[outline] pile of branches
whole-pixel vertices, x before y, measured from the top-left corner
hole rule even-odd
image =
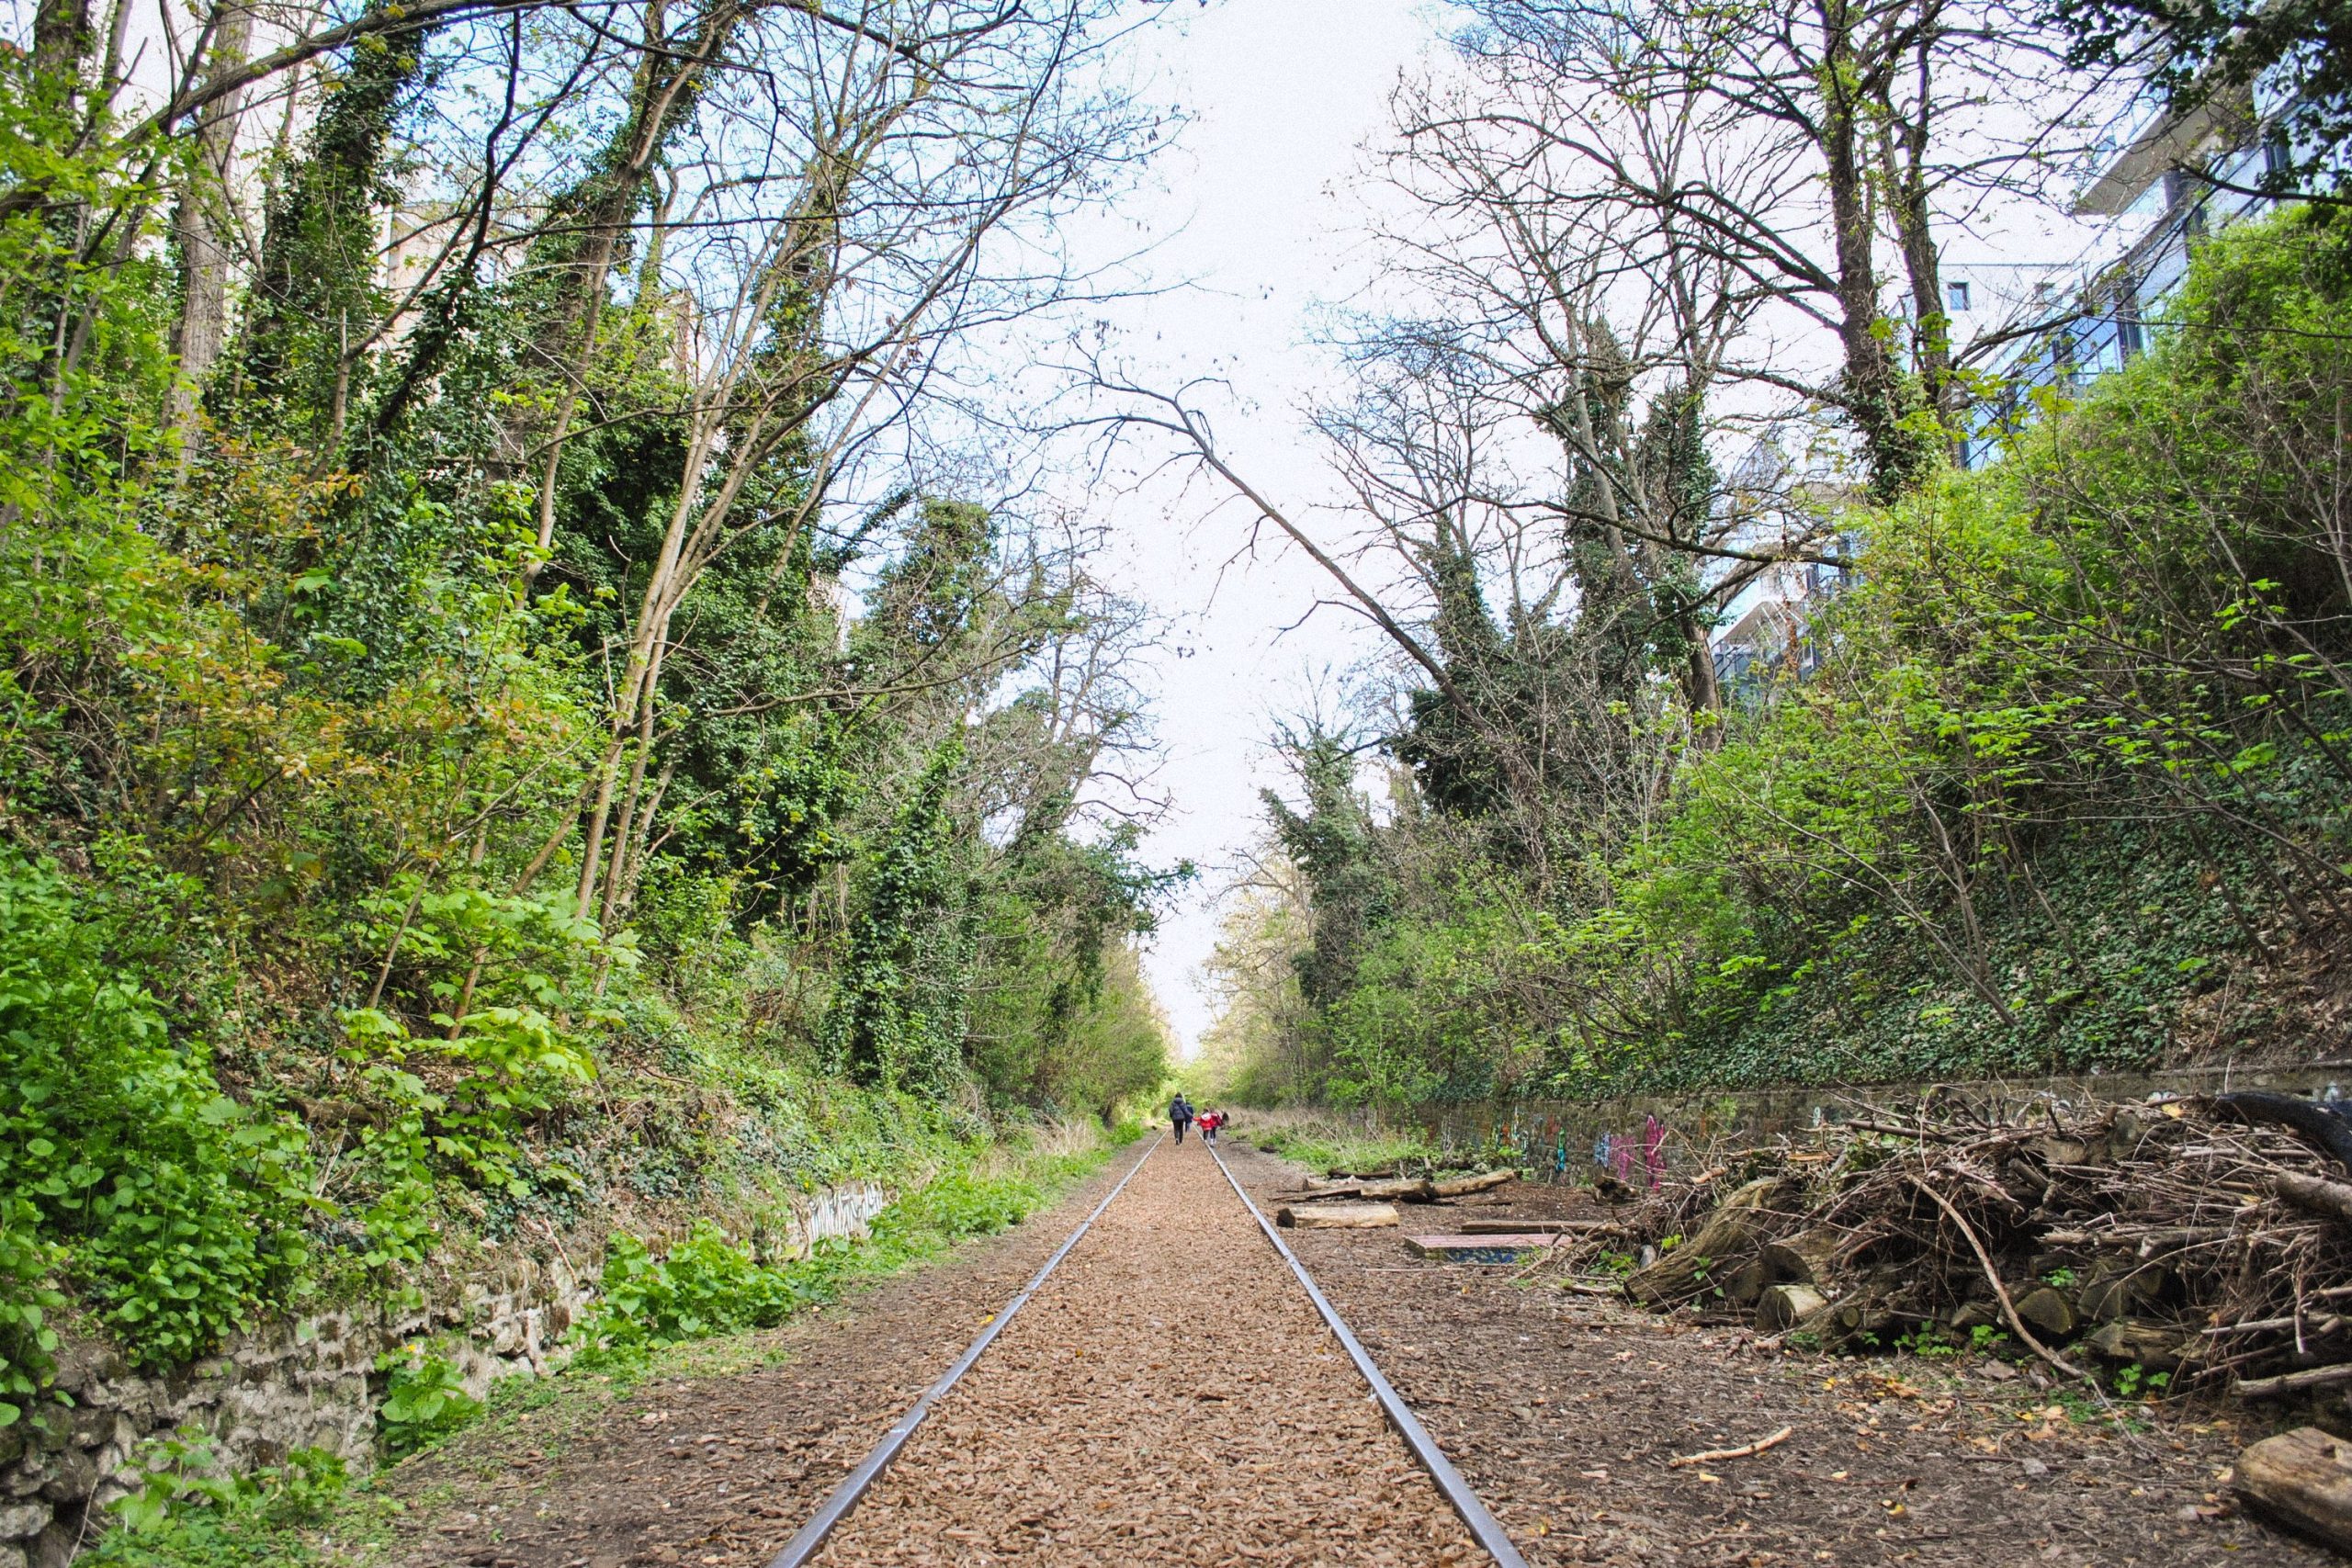
[[[2102,1362],[2167,1374],[2172,1387],[2223,1382],[2255,1397],[2352,1383],[2352,1127],[2331,1104],[2256,1093],[2065,1111],[2046,1101],[2023,1111],[1957,1110],[1862,1118],[1719,1160],[1691,1180],[1664,1183],[1624,1217],[1645,1247],[1624,1289],[1645,1305],[1750,1313],[1761,1329],[1836,1350],[1913,1343],[2016,1343],[2071,1377]]]

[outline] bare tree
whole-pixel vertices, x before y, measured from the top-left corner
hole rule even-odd
[[[1588,0],[1483,0],[1464,48],[1476,88],[1465,100],[1437,99],[1407,121],[1408,137],[1497,130],[1547,164],[1554,194],[1608,213],[1607,229],[1634,249],[1656,242],[1702,253],[1739,280],[1762,327],[1818,331],[1837,346],[1828,365],[1796,343],[1761,340],[1723,370],[1835,408],[1856,434],[1872,491],[1888,496],[1917,479],[1960,409],[1939,265],[1939,227],[1972,220],[1988,195],[2031,199],[2060,162],[2078,109],[2099,87],[2064,79],[2060,40],[1997,0],[1815,0],[1793,12],[1744,3],[1701,9],[1645,6],[1634,11]],[[1890,262],[1904,271],[1911,298],[1906,324],[1893,319],[1886,284]]]
[[[860,452],[902,415],[944,353],[977,328],[1051,306],[1070,280],[1014,265],[999,235],[1083,197],[1090,181],[1141,145],[1143,116],[1087,81],[1084,66],[1105,43],[1090,31],[1101,19],[1095,0],[1076,0],[1034,14],[952,0],[907,0],[900,17],[869,6],[862,31],[843,37],[787,7],[762,15],[737,37],[757,64],[707,98],[696,142],[715,176],[677,211],[666,259],[694,327],[681,483],[639,603],[616,647],[607,748],[587,818],[577,897],[581,913],[617,905],[628,871],[607,846],[626,845],[642,809],[662,668],[679,612],[711,565],[755,525],[790,540],[810,525]],[[875,38],[933,39],[919,53]]]

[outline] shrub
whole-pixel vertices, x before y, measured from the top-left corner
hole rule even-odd
[[[172,1039],[158,1004],[110,955],[106,909],[93,909],[55,868],[0,847],[0,1387],[18,1397],[42,1374],[43,1308],[56,1304],[48,1280],[59,1274],[80,1285],[141,1367],[175,1364],[208,1351],[264,1303],[280,1298],[304,1258],[298,1224],[308,1203],[306,1134],[291,1119],[234,1101],[220,1091],[201,1043]]]
[[[622,1232],[609,1238],[602,1278],[602,1297],[583,1325],[583,1338],[597,1350],[628,1352],[779,1323],[813,1296],[786,1269],[763,1264],[709,1221],[702,1221],[663,1258],[656,1258],[643,1241]]]
[[[397,1459],[427,1447],[475,1420],[483,1405],[464,1391],[461,1376],[454,1364],[423,1346],[411,1346],[387,1355],[379,1361],[379,1370],[390,1373],[385,1397],[377,1413],[388,1457]]]

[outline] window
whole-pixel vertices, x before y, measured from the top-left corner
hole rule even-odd
[[[1967,312],[1971,308],[1971,285],[1965,281],[1952,281],[1948,284],[1948,299],[1950,310],[1954,313]]]

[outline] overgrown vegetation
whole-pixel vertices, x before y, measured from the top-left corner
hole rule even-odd
[[[689,1235],[659,1258],[639,1238],[618,1234],[608,1240],[599,1301],[579,1331],[592,1365],[643,1354],[647,1349],[779,1324],[801,1307],[835,1300],[846,1280],[895,1270],[970,1237],[992,1235],[1012,1226],[1110,1152],[1105,1144],[1062,1138],[1058,1149],[1024,1150],[1010,1164],[978,1149],[956,1150],[947,1169],[936,1173],[876,1219],[867,1242],[821,1241],[805,1257],[774,1258],[760,1239],[733,1240],[708,1221],[697,1221]]]
[[[2068,397],[2051,394],[2000,460],[1980,472],[1942,472],[1883,506],[1829,496],[1837,536],[1858,542],[1859,562],[1795,641],[1714,709],[1689,701],[1678,645],[1653,637],[1635,670],[1596,693],[1577,639],[1611,635],[1589,596],[1560,634],[1568,656],[1509,663],[1516,681],[1551,683],[1484,713],[1523,753],[1597,782],[1528,802],[1461,784],[1481,749],[1429,731],[1427,704],[1405,707],[1382,813],[1358,789],[1353,741],[1325,730],[1297,740],[1298,804],[1272,803],[1276,867],[1229,928],[1220,961],[1233,998],[1217,1047],[1227,1093],[1395,1104],[1503,1093],[1589,1096],[1638,1087],[1926,1077],[2147,1065],[2189,1051],[2274,1044],[2263,979],[2335,963],[2352,897],[2352,561],[2343,527],[2341,420],[2352,391],[2352,232],[2294,210],[2207,240],[2151,352]]]
[[[869,1239],[824,1241],[805,1256],[776,1257],[766,1235],[736,1240],[706,1221],[659,1252],[638,1237],[617,1233],[608,1241],[600,1298],[574,1333],[575,1357],[552,1379],[493,1384],[485,1401],[466,1394],[453,1364],[425,1342],[390,1358],[389,1391],[379,1413],[386,1458],[395,1461],[433,1447],[486,1418],[612,1397],[660,1371],[685,1347],[776,1325],[805,1306],[832,1302],[856,1284],[902,1269],[971,1238],[999,1233],[1059,1196],[1138,1134],[1138,1126],[1063,1122],[989,1141],[943,1145],[930,1153],[944,1164],[874,1223]],[[137,1457],[138,1484],[113,1510],[123,1529],[100,1536],[93,1562],[130,1568],[273,1568],[321,1560],[321,1536],[371,1535],[384,1521],[387,1495],[329,1453],[301,1450],[277,1465],[241,1474],[226,1470],[201,1432],[188,1431],[153,1439]],[[752,1337],[731,1342],[752,1358],[776,1353]]]
[[[163,108],[128,91],[109,38],[73,6],[45,6],[0,66],[0,1426],[41,1398],[59,1327],[110,1337],[143,1369],[181,1367],[261,1317],[341,1298],[412,1296],[451,1245],[652,1228],[691,1210],[741,1235],[820,1183],[968,1168],[991,1128],[1113,1110],[1163,1077],[1163,1037],[1133,952],[1175,874],[1136,859],[1151,804],[1114,796],[1105,766],[1148,743],[1125,662],[1141,621],[1091,576],[1084,528],[999,502],[1024,485],[981,457],[983,412],[924,390],[977,332],[1057,306],[1077,280],[1023,272],[1033,226],[1108,195],[1158,131],[1106,74],[1091,3],[1030,7],[869,6],[854,26],[805,7],[560,7],[473,21],[387,8],[256,58],[252,13],[232,6],[175,59]],[[845,1263],[765,1268],[712,1229],[660,1261],[614,1240],[615,1317],[650,1341],[770,1319]],[[1035,1190],[958,1178],[905,1205],[876,1250],[898,1257],[1017,1213]],[[389,1370],[397,1427],[427,1430],[456,1407],[427,1358]]]

